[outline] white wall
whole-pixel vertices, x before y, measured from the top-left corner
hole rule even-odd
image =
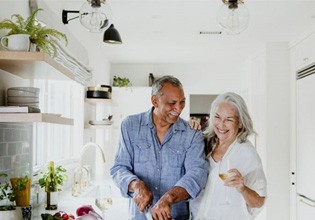
[[[112,64],[111,69],[111,80],[114,75],[124,77],[128,77],[131,81],[133,86],[148,86],[148,79],[149,73],[153,73],[154,76],[172,75],[178,78],[182,83],[184,87],[186,98],[186,107],[183,111],[181,117],[188,119],[189,117],[189,102],[190,104],[189,95],[192,94],[214,94],[216,95],[228,91],[234,91],[244,95],[248,85],[245,72],[243,70],[243,65],[245,64],[240,63],[237,66],[212,63],[207,64],[135,64]]]
[[[268,197],[266,205],[266,219],[271,220],[286,219],[290,219],[290,165],[290,144],[289,140],[290,134],[290,76],[289,47],[288,43],[283,43],[268,43],[264,52],[253,58],[252,63],[251,94],[251,101],[253,109],[253,117],[256,130],[258,134],[256,141],[257,149],[262,158],[267,178],[268,189]]]

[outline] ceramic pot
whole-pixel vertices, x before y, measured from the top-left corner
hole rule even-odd
[[[16,206],[22,206],[20,207],[30,206],[30,191],[31,181],[29,178],[28,181],[26,183],[26,188],[25,190],[21,190],[16,192]],[[11,184],[14,188],[16,185],[18,180],[24,178],[11,178],[10,180],[11,182]]]

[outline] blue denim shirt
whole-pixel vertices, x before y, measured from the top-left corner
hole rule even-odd
[[[121,123],[121,133],[119,141],[119,148],[116,155],[114,164],[111,169],[111,174],[114,181],[120,189],[123,196],[130,198],[130,205],[131,219],[142,220],[146,220],[145,215],[138,210],[132,199],[132,194],[128,192],[128,186],[131,181],[138,178],[145,182],[153,194],[153,205],[168,191],[175,186],[179,186],[185,188],[192,198],[196,198],[199,193],[206,183],[208,172],[208,168],[204,153],[204,143],[202,133],[190,128],[188,123],[181,118],[169,128],[162,143],[159,143],[156,130],[152,118],[152,110],[135,115],[129,116]],[[177,220],[187,220],[189,217],[189,210],[187,201],[183,201],[172,205],[172,216]]]

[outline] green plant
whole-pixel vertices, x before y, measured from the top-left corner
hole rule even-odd
[[[114,75],[113,82],[113,86],[120,87],[127,87],[132,85],[130,80],[129,79],[125,77],[123,78],[115,76]]]
[[[57,48],[56,43],[52,39],[54,38],[58,40],[64,40],[65,44],[69,43],[68,42],[66,35],[54,29],[46,28],[36,20],[36,16],[38,12],[44,9],[37,9],[25,20],[21,15],[17,14],[13,14],[10,19],[5,19],[0,22],[0,29],[5,29],[9,30],[7,35],[20,34],[30,34],[30,42],[36,44],[37,47],[44,52],[45,52],[52,56],[56,56]],[[53,50],[53,53],[50,51]]]
[[[62,186],[64,183],[68,178],[66,174],[66,169],[60,165],[59,165],[55,167],[54,172],[54,177],[56,181],[59,186]],[[46,186],[46,182],[48,181],[48,178],[50,174],[49,168],[48,166],[44,172],[42,172],[42,176],[38,181],[39,184],[42,188]],[[58,189],[58,191],[62,191],[61,190],[57,185]]]
[[[0,210],[14,210],[15,208],[14,204],[15,198],[16,194],[15,196],[14,190],[10,183],[6,181],[2,181],[1,183],[0,181],[0,201],[4,205],[0,206]],[[6,178],[8,175],[4,173],[0,172],[0,178]]]
[[[26,185],[29,180],[28,176],[24,176],[26,177],[18,178],[15,185],[14,186],[8,182],[6,181],[4,181],[0,182],[0,201],[3,201],[2,206],[0,206],[0,210],[14,210],[15,208],[14,201],[16,201],[19,192],[24,190],[26,189]],[[6,173],[0,172],[0,178],[7,178],[8,176]]]

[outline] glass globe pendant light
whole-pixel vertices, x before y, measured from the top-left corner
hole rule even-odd
[[[82,6],[79,13],[80,13],[80,20],[81,24],[91,32],[102,32],[109,24],[109,18],[110,12],[108,6],[107,8],[106,0],[87,0]]]
[[[249,12],[247,8],[244,4],[244,0],[222,0],[223,4],[219,10],[217,17],[218,22],[221,27],[228,33],[226,34],[239,34],[247,28],[249,24]]]

